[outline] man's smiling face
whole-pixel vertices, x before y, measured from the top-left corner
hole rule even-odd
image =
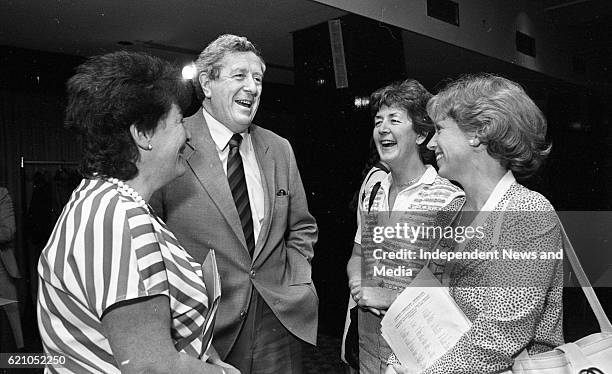
[[[213,117],[235,133],[244,132],[250,125],[257,111],[262,90],[262,84],[265,67],[259,57],[254,52],[233,52],[225,55],[218,64],[221,65],[219,77],[213,80],[204,78],[202,84],[205,95],[204,107]]]

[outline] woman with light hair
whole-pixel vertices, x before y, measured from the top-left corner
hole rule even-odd
[[[436,127],[436,133],[427,146],[435,152],[440,175],[460,183],[466,194],[465,203],[453,223],[457,226],[483,226],[485,234],[483,238],[476,237],[463,245],[456,244],[454,251],[499,252],[500,260],[457,260],[447,263],[445,273],[450,279],[449,292],[472,325],[455,345],[421,373],[497,373],[510,369],[515,358],[524,350],[531,354],[546,352],[563,343],[562,320],[562,261],[542,259],[531,254],[562,251],[562,239],[559,220],[552,206],[545,197],[519,184],[514,177],[524,178],[534,174],[551,150],[546,138],[546,120],[539,109],[519,85],[507,79],[493,75],[465,76],[452,83],[429,101],[427,110]],[[393,367],[400,373],[413,373],[395,363]],[[504,258],[502,253],[516,253],[518,259]]]

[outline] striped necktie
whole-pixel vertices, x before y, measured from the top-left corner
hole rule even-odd
[[[234,134],[228,142],[229,147],[229,153],[227,163],[227,174],[229,185],[241,223],[249,252],[252,257],[253,255],[255,246],[254,239],[254,234],[251,209],[242,160],[239,150],[240,145],[243,139],[240,134]]]

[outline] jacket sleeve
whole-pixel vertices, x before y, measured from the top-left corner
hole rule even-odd
[[[311,267],[310,263],[314,255],[314,246],[318,237],[318,231],[315,219],[309,212],[308,209],[306,196],[293,151],[288,142],[287,143],[289,150],[289,181],[290,197],[286,231],[285,232],[285,243],[288,254],[288,256],[298,263],[303,263],[296,270],[302,274],[294,274],[294,279],[301,280],[305,283],[310,282],[310,277]]]

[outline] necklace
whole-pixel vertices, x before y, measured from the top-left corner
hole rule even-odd
[[[115,178],[107,178],[107,181],[117,186],[117,190],[124,195],[129,197],[133,199],[137,203],[141,206],[148,210],[148,207],[144,200],[138,192],[131,187],[126,183]]]
[[[405,183],[395,183],[395,181],[392,183],[397,187],[395,188],[401,189],[412,185],[420,179],[424,174],[424,171],[422,174],[412,179]]]

